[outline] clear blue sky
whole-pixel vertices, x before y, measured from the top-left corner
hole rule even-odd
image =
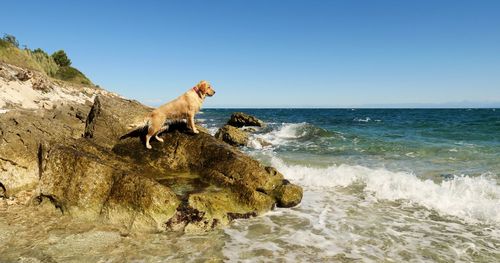
[[[5,1],[1,3],[0,33],[14,34],[21,43],[31,48],[42,48],[49,52],[65,49],[76,66],[96,83],[105,88],[149,104],[155,104],[173,99],[202,79],[210,80],[217,92],[216,96],[207,100],[205,107],[313,107],[413,103],[437,103],[463,101],[500,101],[500,1],[439,1],[370,1],[270,1],[78,1],[26,1]]]

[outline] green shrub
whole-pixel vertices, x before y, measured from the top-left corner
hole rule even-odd
[[[71,65],[71,61],[68,57],[64,50],[60,50],[55,52],[51,55],[51,56],[55,62],[55,63],[61,67],[68,67]]]
[[[31,52],[34,53],[39,54],[43,54],[44,56],[49,57],[49,55],[43,50],[39,48],[35,49]]]
[[[85,75],[75,68],[68,66],[64,67],[60,67],[55,75],[55,77],[62,80],[71,82],[76,83],[89,85],[93,84],[91,82]]]
[[[16,38],[15,36],[8,34],[4,34],[3,39],[3,41],[7,42],[18,48],[19,48],[19,43]]]

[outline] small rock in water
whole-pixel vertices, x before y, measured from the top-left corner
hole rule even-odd
[[[230,119],[227,123],[227,124],[235,127],[252,126],[264,127],[265,123],[259,119],[253,116],[240,112],[236,112],[231,115]]]
[[[303,191],[302,188],[296,185],[291,184],[286,180],[284,180],[284,183],[276,189],[275,194],[276,192],[277,206],[280,207],[287,208],[296,206],[300,203],[303,195]]]

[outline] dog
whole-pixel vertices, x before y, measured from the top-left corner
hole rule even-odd
[[[173,122],[178,121],[187,120],[187,126],[191,129],[193,133],[198,134],[199,132],[195,126],[194,117],[199,111],[207,95],[210,97],[216,93],[208,81],[203,80],[196,85],[177,98],[153,110],[146,118],[144,126],[147,126],[146,144],[146,148],[151,149],[150,140],[154,135],[156,140],[163,142],[163,139],[157,136],[168,128],[167,120]]]

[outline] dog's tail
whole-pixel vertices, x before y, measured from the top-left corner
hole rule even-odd
[[[146,117],[142,123],[129,125],[129,129],[133,129],[123,135],[119,138],[120,140],[131,137],[139,137],[143,135],[147,134],[148,129],[150,125],[151,121],[150,117]]]

